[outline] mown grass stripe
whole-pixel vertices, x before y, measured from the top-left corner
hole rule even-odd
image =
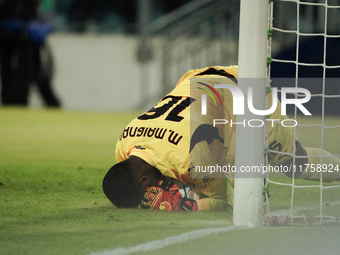
[[[117,249],[104,251],[102,252],[92,253],[89,255],[122,255],[131,254],[137,252],[145,252],[163,248],[164,247],[169,245],[176,244],[190,240],[195,239],[217,233],[232,231],[233,230],[247,229],[250,227],[237,227],[231,224],[231,226],[215,228],[207,228],[180,234],[175,236],[168,237],[164,239],[147,242],[139,245],[128,247],[117,248]]]

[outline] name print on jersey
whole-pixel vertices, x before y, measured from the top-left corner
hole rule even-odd
[[[128,127],[126,128],[125,128],[119,139],[120,140],[124,139],[128,137],[146,137],[158,139],[167,139],[169,143],[171,143],[175,145],[179,145],[178,144],[183,137],[183,136],[174,131],[163,128],[143,127]]]

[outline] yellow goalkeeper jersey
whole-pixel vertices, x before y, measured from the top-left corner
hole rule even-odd
[[[192,170],[194,165],[213,165],[217,163],[223,165],[234,165],[236,126],[218,125],[218,137],[224,142],[198,142],[193,149],[194,153],[190,152],[192,146],[191,141],[191,125],[196,122],[212,126],[213,119],[225,118],[235,122],[237,118],[233,115],[232,102],[232,93],[226,89],[218,91],[223,101],[223,107],[218,110],[212,100],[208,101],[206,117],[201,118],[201,94],[206,93],[197,88],[193,94],[191,88],[199,85],[201,78],[205,79],[205,85],[209,87],[221,82],[221,78],[230,84],[237,86],[235,78],[237,78],[237,66],[224,67],[220,66],[189,70],[179,81],[174,90],[164,97],[150,110],[131,121],[123,131],[116,145],[116,159],[117,163],[126,159],[131,155],[137,156],[156,168],[163,174],[185,184],[190,183],[194,184],[195,190],[202,198],[198,200],[199,210],[208,210],[225,209],[233,204],[233,178],[214,178],[208,175],[195,175]],[[286,138],[292,136],[292,129],[279,127],[269,129],[269,142],[273,141],[274,150],[278,148],[282,151],[292,152],[294,140]],[[211,68],[220,71],[224,71],[230,75],[229,79],[220,75],[212,74],[200,75]],[[274,153],[271,157],[272,162],[279,164],[288,159]],[[271,115],[271,119],[283,119],[287,116],[280,116],[280,103],[276,111]],[[191,111],[198,112],[199,120],[191,115]]]
[[[190,136],[189,132],[190,126],[190,92],[189,87],[183,86],[179,86],[165,97],[154,107],[149,111],[132,120],[124,130],[120,137],[116,147],[116,161],[119,162],[126,159],[131,155],[139,157],[156,168],[164,175],[178,180],[182,182],[187,182],[186,176],[190,162],[189,151]]]
[[[164,175],[177,180],[185,184],[192,183],[198,185],[196,191],[204,197],[215,197],[219,198],[222,193],[223,205],[217,206],[221,208],[227,208],[226,201],[225,180],[211,181],[207,184],[206,180],[190,178],[189,167],[190,169],[190,156],[189,152],[190,144],[190,107],[195,101],[190,95],[190,79],[212,67],[206,67],[208,68],[189,70],[179,81],[173,91],[161,99],[155,107],[131,121],[123,131],[116,145],[116,159],[117,163],[126,159],[131,155],[137,156],[156,168]],[[214,70],[223,70],[237,78],[237,66],[228,67],[214,66]],[[199,210],[212,210],[216,208],[216,204],[212,205],[202,203]],[[209,79],[213,76],[220,78],[218,75],[208,75]],[[219,195],[214,194],[217,189]],[[206,77],[200,75],[199,77]],[[213,186],[220,186],[219,188]]]
[[[190,70],[179,81],[173,91],[161,99],[155,107],[131,121],[121,134],[116,146],[116,159],[117,163],[126,159],[131,155],[138,156],[151,165],[157,168],[162,174],[184,182],[188,181],[187,173],[190,163],[189,151],[190,143],[190,104],[193,103],[190,99],[190,78],[212,67],[206,67],[206,68]],[[237,77],[237,66],[228,67],[214,66],[213,68],[217,70],[224,70],[236,77]]]

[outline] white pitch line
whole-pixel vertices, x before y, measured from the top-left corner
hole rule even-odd
[[[152,241],[144,243],[139,245],[127,247],[118,248],[113,250],[107,250],[102,252],[98,252],[89,254],[90,255],[125,255],[137,252],[143,252],[150,251],[162,248],[166,246],[179,243],[209,235],[216,233],[232,231],[233,230],[248,229],[252,227],[237,227],[231,224],[231,226],[215,228],[209,228],[201,229],[185,233],[159,240]],[[280,210],[273,212],[270,214],[276,215],[287,214],[291,210]],[[302,210],[311,209],[318,206],[312,206],[308,207],[298,207],[294,209],[294,213]],[[340,201],[336,201],[331,203],[333,205],[339,205]]]
[[[185,233],[159,240],[152,241],[144,243],[139,245],[127,247],[118,248],[113,250],[109,250],[101,252],[92,253],[88,255],[125,255],[130,254],[136,252],[143,252],[150,251],[162,248],[169,245],[176,244],[190,240],[195,239],[213,234],[222,232],[226,232],[234,230],[244,229],[248,229],[251,227],[237,227],[231,224],[231,226],[215,228],[209,228],[201,229]]]

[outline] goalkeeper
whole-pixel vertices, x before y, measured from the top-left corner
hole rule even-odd
[[[237,66],[224,67],[219,66],[190,70],[179,81],[175,89],[159,101],[157,105],[147,112],[137,117],[125,128],[116,145],[116,164],[108,171],[103,181],[103,190],[108,199],[117,207],[132,208],[140,205],[144,208],[148,208],[160,210],[223,210],[233,207],[233,176],[232,172],[211,174],[197,169],[209,166],[233,166],[235,157],[235,137],[236,125],[213,125],[213,119],[226,119],[235,123],[237,117],[233,115],[232,95],[229,89],[213,90],[214,84],[228,84],[237,86]],[[320,164],[320,157],[306,157],[314,155],[332,156],[328,152],[310,148],[303,148],[294,133],[294,128],[275,124],[269,127],[269,164],[288,166],[293,163],[293,157],[279,152],[293,153],[294,147],[296,156],[306,156],[305,158],[299,157],[295,159],[295,165],[314,164]],[[212,90],[220,101],[221,106],[217,107],[213,100],[207,100],[207,115],[201,115],[201,103],[202,94],[208,94]],[[320,178],[318,172],[295,172],[295,177],[314,180]],[[340,165],[340,159],[335,157],[324,157],[322,163],[327,164]],[[281,116],[280,102],[276,110],[269,118],[283,120],[288,116]],[[334,180],[339,178],[338,173],[323,173],[323,179]],[[289,178],[294,173],[288,173]]]

